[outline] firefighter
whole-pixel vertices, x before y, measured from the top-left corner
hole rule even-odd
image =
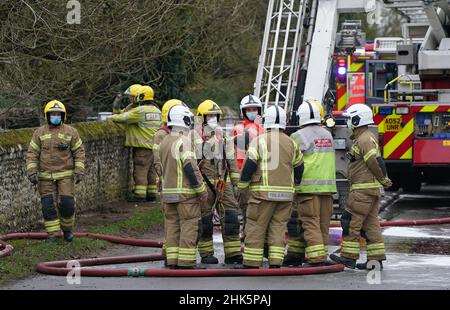
[[[133,148],[133,156],[134,170],[133,174],[134,180],[134,187],[133,194],[128,200],[133,202],[156,201],[157,188],[156,187],[156,174],[153,164],[154,158],[153,154],[155,133],[161,126],[161,112],[154,102],[154,90],[149,86],[133,87],[133,84],[125,93],[130,95],[132,101],[139,105],[138,106],[120,114],[113,115],[112,121],[125,124],[126,128],[126,135],[125,146]]]
[[[195,268],[196,262],[196,247],[201,226],[201,204],[205,203],[207,199],[206,187],[197,165],[189,136],[189,130],[192,123],[192,114],[186,106],[176,105],[170,109],[167,119],[167,125],[170,131],[160,144],[160,156],[162,168],[162,193],[161,197],[164,204],[165,227],[167,262],[167,266],[171,268]]]
[[[375,260],[381,262],[386,259],[385,248],[378,217],[381,187],[388,188],[393,184],[387,175],[385,164],[381,156],[378,143],[374,135],[369,130],[368,125],[373,124],[373,115],[371,110],[366,104],[355,104],[348,108],[345,115],[349,117],[348,125],[353,131],[352,137],[353,143],[351,151],[346,155],[350,162],[348,168],[348,178],[350,185],[350,192],[348,198],[346,210],[342,213],[341,222],[343,233],[343,239],[341,249],[341,256],[330,255],[331,259],[348,267],[354,269],[360,253],[360,236],[367,241],[367,262],[358,265],[358,269],[366,269],[368,261]]]
[[[186,106],[181,100],[175,99],[171,99],[164,103],[161,111],[162,119],[162,126],[159,128],[154,137],[154,168],[157,175],[157,188],[158,192],[161,192],[161,182],[162,170],[160,158],[159,153],[159,148],[162,141],[166,136],[170,134],[170,130],[167,124],[167,118],[168,112],[173,106],[177,105],[181,105]],[[166,238],[165,236],[162,250],[162,254],[165,258],[166,255],[165,248],[165,242]],[[165,264],[167,265],[167,260],[165,260]]]
[[[239,170],[241,170],[246,154],[249,145],[251,141],[264,132],[264,129],[262,125],[262,104],[259,98],[253,95],[247,95],[240,101],[240,116],[242,121],[233,128],[233,136],[236,152],[236,156]],[[238,198],[239,208],[241,210],[244,221],[242,230],[245,231],[245,226],[246,212],[248,204],[249,195],[248,191],[244,191]],[[267,246],[265,250],[267,255]]]
[[[290,215],[294,193],[294,184],[300,184],[303,170],[303,156],[296,143],[281,131],[286,128],[286,115],[283,108],[276,106],[272,106],[267,109],[264,118],[264,128],[268,131],[253,140],[249,147],[238,186],[239,191],[249,190],[250,194],[248,205],[245,231],[244,268],[257,268],[262,265],[265,239],[267,233],[267,239],[269,247],[269,263],[272,268],[279,268],[283,262],[285,249],[284,242],[285,229]]]
[[[262,104],[258,97],[252,95],[248,95],[243,98],[240,103],[240,116],[242,121],[233,128],[234,133],[233,136],[236,147],[237,160],[239,169],[241,170],[248,146],[252,140],[264,132],[264,128],[262,126]]]
[[[234,154],[234,148],[232,143],[228,143],[224,137],[222,130],[218,125],[222,112],[219,106],[213,100],[205,100],[198,106],[197,113],[201,119],[202,125],[202,141],[202,155],[200,163],[200,169],[207,186],[208,194],[208,202],[202,212],[202,234],[198,246],[199,251],[202,263],[209,264],[218,264],[218,259],[214,256],[213,237],[213,219],[215,211],[220,218],[226,264],[242,263],[241,245],[239,234],[238,204],[233,191],[233,186],[236,186],[239,181],[239,172]]]
[[[300,129],[290,136],[299,146],[304,156],[305,167],[301,185],[296,187],[296,194],[294,202],[294,208],[299,217],[298,224],[294,215],[287,226],[294,224],[294,228],[289,229],[288,252],[283,265],[301,265],[305,258],[305,253],[308,265],[313,266],[327,265],[331,262],[326,261],[328,254],[328,244],[329,226],[333,208],[333,201],[332,194],[337,191],[336,184],[334,143],[331,133],[320,125],[323,115],[319,107],[321,103],[314,99],[304,101],[300,106],[297,112]]]
[[[84,174],[85,166],[85,152],[82,142],[76,129],[65,124],[67,116],[65,105],[56,99],[47,103],[44,109],[44,114],[47,124],[37,129],[34,133],[26,155],[26,164],[27,174],[30,182],[38,186],[40,194],[45,228],[48,234],[48,242],[54,242],[61,229],[65,241],[71,242],[73,238],[72,230],[74,225],[75,212],[74,183],[80,183]]]

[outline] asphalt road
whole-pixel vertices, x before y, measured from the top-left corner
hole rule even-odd
[[[420,227],[392,227],[383,229],[388,254],[384,269],[378,274],[370,274],[366,271],[352,270],[347,269],[340,273],[304,276],[274,277],[195,278],[96,278],[82,277],[81,284],[69,285],[64,277],[47,276],[41,275],[9,284],[0,289],[45,289],[49,290],[62,289],[108,289],[131,290],[151,289],[166,290],[242,290],[246,289],[259,290],[280,290],[329,289],[349,290],[360,289],[405,289],[446,290],[450,288],[450,225],[435,225]],[[408,195],[399,193],[394,205],[388,206],[380,215],[387,220],[420,219],[450,217],[450,186],[440,187],[426,186],[422,193],[415,195]],[[108,255],[130,255],[147,253],[151,250],[145,248],[115,247]],[[223,260],[223,252],[221,248],[221,237],[216,233],[215,238],[218,256]],[[150,268],[162,268],[162,262],[144,264],[135,266]],[[132,267],[136,265],[123,265],[111,267]],[[330,245],[330,253],[338,248]],[[331,235],[336,235],[339,231],[334,230]],[[361,256],[361,261],[365,261],[365,257]]]

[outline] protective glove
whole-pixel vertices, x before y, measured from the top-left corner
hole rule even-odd
[[[120,109],[120,104],[122,100],[122,93],[118,93],[115,98],[113,102],[113,111],[121,110]]]
[[[383,179],[381,183],[382,183],[383,187],[387,189],[388,188],[390,188],[393,184],[391,180],[387,177],[384,179]]]
[[[75,182],[75,184],[78,184],[83,180],[84,176],[84,175],[77,173],[76,172],[74,176]]]
[[[30,174],[32,175],[28,176],[29,181],[34,185],[38,184],[38,177],[36,173],[33,173],[35,174]]]
[[[160,179],[161,178],[157,178],[156,183],[157,190],[158,192],[162,192],[162,183]]]

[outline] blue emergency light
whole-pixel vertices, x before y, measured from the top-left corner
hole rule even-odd
[[[347,68],[345,67],[338,67],[338,75],[342,75],[340,76],[346,75],[347,71]]]

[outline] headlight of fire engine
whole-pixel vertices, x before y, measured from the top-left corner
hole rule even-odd
[[[335,127],[336,123],[336,121],[331,117],[330,117],[326,119],[325,122],[326,127],[331,129]]]

